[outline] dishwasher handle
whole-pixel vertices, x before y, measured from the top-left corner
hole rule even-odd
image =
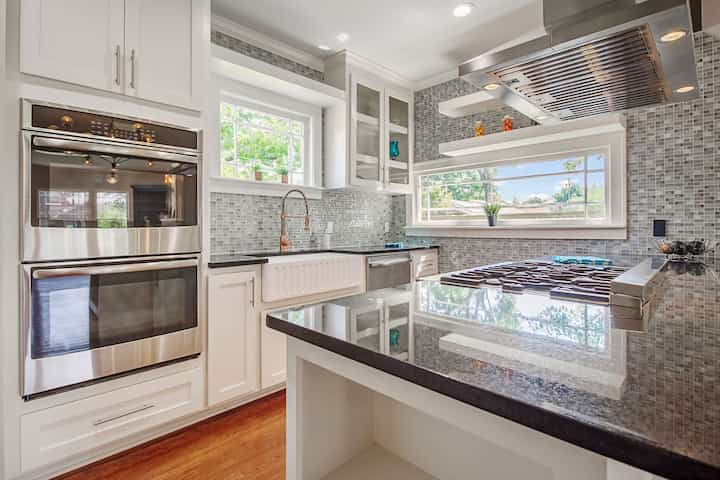
[[[368,259],[368,267],[371,268],[386,267],[394,265],[402,264],[411,262],[411,257],[402,257],[400,258],[373,259]]]

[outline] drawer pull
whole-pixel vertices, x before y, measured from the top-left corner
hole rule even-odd
[[[148,410],[154,407],[154,404],[146,404],[121,414],[116,415],[98,420],[93,422],[93,426],[99,426],[122,418],[138,413]]]

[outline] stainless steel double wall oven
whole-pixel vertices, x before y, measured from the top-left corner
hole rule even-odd
[[[202,348],[199,325],[200,209],[201,140],[199,131],[141,120],[24,100],[22,106],[22,219],[21,234],[23,396],[27,398],[82,383],[199,354]]]

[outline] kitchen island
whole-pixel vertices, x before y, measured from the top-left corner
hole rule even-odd
[[[671,262],[656,297],[636,321],[616,317],[609,306],[554,299],[542,293],[513,294],[489,287],[475,289],[445,285],[433,279],[414,284],[272,313],[267,318],[268,327],[288,334],[287,478],[307,480],[373,478],[414,479],[594,479],[619,480],[663,478],[672,479],[720,479],[720,289],[714,268]]]

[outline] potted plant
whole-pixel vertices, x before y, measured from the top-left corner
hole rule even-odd
[[[255,181],[262,181],[263,177],[262,166],[259,164],[255,164],[251,167],[254,173]]]
[[[288,169],[285,167],[279,167],[276,169],[276,173],[281,177],[281,182],[284,184],[288,184]]]
[[[502,207],[502,205],[498,203],[489,203],[484,206],[484,210],[487,216],[488,220],[488,225],[491,227],[495,226],[497,221],[497,217]]]

